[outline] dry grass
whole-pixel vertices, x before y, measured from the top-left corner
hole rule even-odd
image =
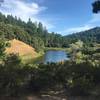
[[[37,54],[34,48],[21,41],[14,39],[10,41],[9,41],[11,45],[10,47],[6,48],[6,53],[8,54],[12,53],[16,54],[20,54],[18,55],[20,56],[24,59],[26,60],[27,59],[32,59],[38,56],[37,55]]]

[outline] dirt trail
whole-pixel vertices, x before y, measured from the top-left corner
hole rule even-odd
[[[41,97],[37,96],[27,96],[25,97],[20,97],[22,98],[14,97],[0,97],[0,100],[100,100],[100,97],[80,97],[82,96],[74,97],[64,97],[50,96]]]

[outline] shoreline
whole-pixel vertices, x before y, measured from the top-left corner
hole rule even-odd
[[[68,48],[63,48],[51,47],[45,47],[44,51],[45,50],[46,51],[51,50],[55,50],[55,51],[59,50],[66,51],[67,49]]]

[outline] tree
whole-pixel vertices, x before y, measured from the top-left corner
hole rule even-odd
[[[93,8],[93,12],[96,13],[100,12],[100,0],[97,0],[92,4]]]
[[[41,22],[39,22],[38,26],[37,31],[39,35],[44,33],[42,32],[44,31],[43,28],[43,26]]]
[[[5,52],[4,52],[6,48],[8,45],[9,44],[5,42],[3,38],[2,40],[0,37],[0,59],[1,59],[5,56]]]
[[[35,30],[34,31],[35,26],[34,28],[35,24],[34,26],[30,18],[29,19],[25,28],[25,29],[28,33],[32,35],[33,34]]]
[[[83,42],[80,40],[77,41],[77,42],[70,44],[69,52],[71,60],[73,61],[80,62],[83,57],[81,50],[82,50],[83,46]]]

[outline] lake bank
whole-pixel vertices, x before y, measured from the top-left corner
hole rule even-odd
[[[40,52],[36,53],[36,54],[34,58],[30,56],[32,56],[33,55],[29,55],[21,56],[20,58],[22,59],[22,63],[25,64],[31,63],[32,64],[36,63],[38,60],[39,59],[46,53],[44,52]]]
[[[52,48],[46,47],[44,50],[44,52],[38,52],[34,58],[31,57],[27,55],[26,57],[25,55],[23,62],[26,63],[34,63],[32,64],[44,63],[51,62],[49,63],[54,62],[54,63],[66,60],[67,56],[67,48],[56,48],[50,47]]]
[[[66,48],[62,48],[50,47],[45,47],[45,51],[52,50],[56,50],[54,51],[61,50],[66,51],[68,49]]]

